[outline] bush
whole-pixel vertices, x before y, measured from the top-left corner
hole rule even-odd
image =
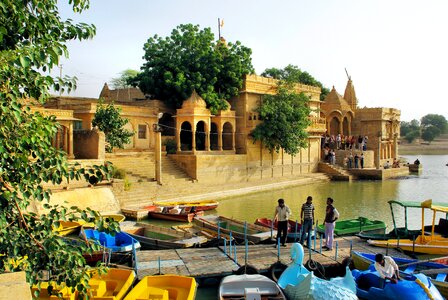
[[[126,177],[126,171],[123,169],[118,168],[114,167],[112,173],[112,178],[121,179],[125,179]]]
[[[165,141],[164,139],[163,145],[167,146],[166,147],[167,154],[175,154],[177,151],[177,144],[175,140],[173,139],[166,139]]]

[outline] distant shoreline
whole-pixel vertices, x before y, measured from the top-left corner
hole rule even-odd
[[[448,155],[448,139],[438,139],[429,144],[425,144],[417,143],[410,144],[402,142],[399,146],[398,151],[400,155]]]

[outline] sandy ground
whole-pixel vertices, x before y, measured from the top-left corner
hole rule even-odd
[[[441,155],[448,154],[448,135],[446,134],[439,137],[429,144],[423,141],[415,141],[411,144],[407,143],[404,139],[401,140],[401,144],[399,146],[399,154],[401,155],[424,154],[436,154]]]

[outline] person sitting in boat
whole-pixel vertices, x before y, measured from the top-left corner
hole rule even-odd
[[[398,266],[395,262],[392,257],[388,256],[384,256],[383,254],[379,253],[375,255],[375,263],[374,265],[376,270],[379,274],[382,279],[389,280],[393,283],[396,284],[399,279],[400,279],[399,274],[399,270]]]
[[[399,162],[396,158],[394,158],[392,167],[395,168],[399,168],[400,167]]]
[[[420,163],[419,159],[417,159],[414,161],[414,165],[420,165]],[[447,163],[447,165],[448,165],[448,164]]]

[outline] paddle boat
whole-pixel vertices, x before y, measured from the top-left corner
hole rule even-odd
[[[110,234],[93,229],[83,229],[80,233],[80,237],[84,239],[91,240],[97,243],[106,248],[111,249],[112,252],[125,252],[132,251],[133,248],[138,249],[141,247],[139,241],[132,237],[128,233],[122,232],[117,232],[114,237]]]
[[[410,259],[398,257],[392,257],[399,267],[401,272],[408,274],[419,273],[427,275],[442,295],[446,298],[448,297],[448,275],[447,277],[448,269],[448,265],[439,263],[437,263],[437,258],[421,261],[414,259]],[[375,254],[353,251],[351,257],[354,263],[355,268],[359,270],[367,270],[371,265],[375,263]]]
[[[435,233],[435,226],[436,214],[437,212],[448,213],[448,207],[434,206],[431,200],[427,200],[421,203],[422,219],[422,225],[421,234],[416,237],[415,240],[407,239],[370,240],[367,240],[368,244],[380,247],[389,247],[398,248],[404,251],[418,253],[444,255],[448,255],[448,238],[447,238]],[[431,231],[429,235],[425,235],[424,216],[425,208],[430,208],[433,212]]]
[[[297,222],[292,220],[288,220],[287,238],[295,240],[300,239],[301,228],[301,224]],[[276,230],[277,230],[277,226],[278,222],[276,221],[273,225],[272,223],[272,219],[264,218],[257,218],[254,223],[257,225],[263,226],[268,228],[272,228]]]
[[[196,211],[194,207],[183,207],[185,208],[175,207],[173,208],[155,205],[154,205],[144,207],[148,212],[148,217],[151,218],[167,220],[173,221],[184,222],[191,222],[195,216],[203,216],[205,211]]]
[[[140,242],[142,249],[154,250],[159,249],[176,249],[193,247],[202,245],[207,242],[207,238],[203,236],[196,236],[190,233],[178,231],[173,229],[155,225],[143,223],[138,223],[133,226],[122,227],[122,231],[127,233]]]
[[[92,270],[93,274],[89,282],[90,289],[89,287],[87,291],[89,299],[108,300],[122,300],[132,285],[136,277],[136,276],[133,270],[117,269],[110,268],[106,274],[99,275],[96,270]],[[62,295],[62,299],[67,300],[73,300],[78,299],[78,292],[65,286],[59,286],[50,282],[40,282],[41,289],[38,297],[33,296],[33,299],[40,300],[54,300],[61,299],[56,296],[54,291],[60,292]],[[51,296],[48,294],[48,286],[52,286],[53,291]],[[34,285],[31,290],[34,296],[34,292],[38,290],[38,286]]]
[[[428,277],[422,274],[415,274],[411,275],[407,274],[395,284],[381,279],[378,273],[372,264],[367,271],[360,271],[356,269],[352,271],[353,277],[355,278],[357,286],[357,294],[359,298],[370,300],[386,299],[401,300],[421,300],[425,299],[432,300],[440,300],[444,299],[435,286]]]
[[[177,206],[180,208],[191,207],[195,207],[197,212],[198,211],[205,211],[212,210],[217,208],[219,204],[220,203],[214,200],[202,200],[200,201],[191,201],[193,202],[187,201],[154,201],[152,205],[156,205],[165,207],[169,207],[173,208],[173,207]]]
[[[276,236],[276,231],[271,231],[271,229],[266,227],[248,223],[233,219],[222,216],[210,215],[208,216],[200,217],[196,217],[193,219],[193,223],[200,228],[207,228],[213,230],[213,231],[229,235],[232,231],[232,237],[238,241],[243,241],[246,239],[250,242],[255,243],[259,243],[270,239]]]
[[[348,235],[353,235],[358,233],[362,231],[364,232],[377,233],[384,233],[386,228],[386,224],[382,221],[378,220],[370,220],[364,217],[359,217],[355,219],[337,220],[335,227],[334,234],[339,236]],[[321,233],[321,234],[325,233],[325,227],[322,223],[317,226],[317,232]]]
[[[197,286],[195,279],[196,278],[176,275],[158,275],[154,276],[145,276],[129,293],[124,299],[125,300],[153,299],[164,300],[194,300],[196,292]]]
[[[328,281],[317,277],[311,272],[307,270],[303,264],[304,251],[302,245],[298,243],[294,243],[291,248],[291,258],[293,262],[282,274],[279,279],[278,284],[283,290],[289,300],[307,299],[332,300],[345,300],[358,299],[356,295],[356,283],[347,266],[345,276],[333,278]]]
[[[375,240],[383,240],[399,238],[402,239],[412,239],[416,237],[421,233],[421,229],[413,230],[409,229],[408,224],[408,213],[410,209],[422,209],[421,202],[411,201],[402,201],[392,200],[388,202],[390,208],[393,224],[393,229],[386,234],[375,234],[368,232],[361,231],[357,236],[361,238],[366,240],[370,239]],[[439,218],[439,224],[435,228],[435,232],[438,233],[448,232],[448,220],[445,218]],[[404,227],[398,227],[397,222],[395,211],[397,207],[403,209],[404,223]],[[431,231],[433,225],[425,225],[425,232]],[[447,207],[447,203],[433,203],[434,205]]]
[[[286,297],[278,285],[273,281],[265,276],[257,274],[253,275],[244,274],[242,275],[230,275],[223,278],[219,287],[219,300],[232,300],[255,299],[286,300]]]

